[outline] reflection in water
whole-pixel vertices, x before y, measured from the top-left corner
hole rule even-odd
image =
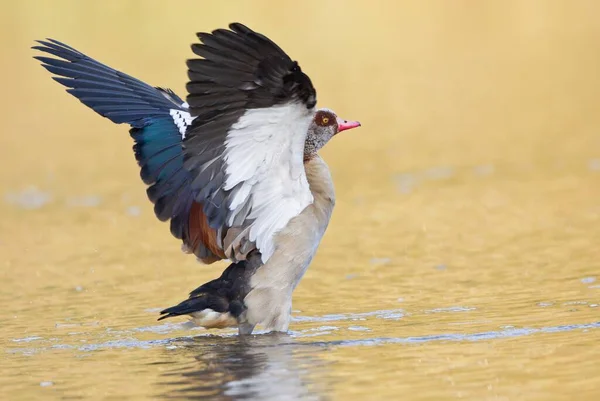
[[[269,334],[247,337],[228,337],[206,336],[182,339],[175,343],[178,348],[167,350],[170,363],[174,366],[164,374],[165,380],[161,384],[175,390],[170,390],[162,397],[189,399],[209,396],[211,400],[325,400],[318,383],[311,381],[323,368],[323,362],[316,359],[316,352],[322,352],[323,347],[308,346],[294,341],[290,336],[282,334]],[[191,364],[178,359],[177,364],[173,361],[175,353],[192,359]]]

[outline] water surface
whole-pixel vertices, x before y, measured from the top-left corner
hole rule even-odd
[[[299,3],[182,1],[175,3],[139,1],[105,4],[74,1],[6,3],[0,19],[3,46],[0,151],[0,299],[2,303],[0,377],[2,400],[44,399],[387,400],[597,400],[600,396],[600,258],[600,87],[599,6],[593,2],[340,2],[319,0]],[[184,93],[186,59],[196,31],[219,27],[237,19],[270,35],[299,60],[317,88],[320,105],[333,108],[345,118],[361,120],[363,127],[338,136],[323,152],[334,177],[338,200],[332,221],[315,260],[295,293],[293,322],[287,335],[259,335],[240,339],[231,331],[209,331],[190,327],[182,318],[156,322],[158,310],[181,300],[187,292],[219,274],[225,265],[202,266],[180,252],[166,225],[155,220],[139,176],[126,127],[113,126],[70,98],[31,57],[32,40],[52,36],[150,83]]]

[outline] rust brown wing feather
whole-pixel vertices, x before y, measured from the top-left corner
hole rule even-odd
[[[209,226],[208,221],[201,204],[194,202],[191,208],[189,218],[189,242],[188,247],[193,250],[196,255],[203,263],[210,264],[226,258],[224,252],[218,244],[217,237],[217,231]]]

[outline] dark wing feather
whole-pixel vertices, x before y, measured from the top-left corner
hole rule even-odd
[[[266,37],[240,24],[230,24],[230,30],[221,29],[198,35],[202,43],[192,45],[192,51],[204,59],[188,60],[188,109],[172,91],[154,87],[96,61],[71,47],[55,40],[40,41],[34,48],[58,58],[38,56],[44,67],[53,74],[56,81],[67,87],[67,91],[98,113],[116,123],[126,123],[132,125],[131,134],[135,141],[134,151],[141,169],[142,180],[149,185],[148,196],[154,204],[157,217],[162,220],[171,219],[171,233],[184,241],[184,246],[208,263],[224,257],[225,237],[243,245],[245,253],[252,251],[251,241],[227,234],[230,227],[225,220],[232,220],[236,229],[230,233],[245,232],[244,228],[251,222],[248,218],[253,206],[247,202],[234,216],[228,208],[232,196],[244,183],[225,189],[226,164],[223,158],[228,130],[249,110],[296,102],[311,110],[316,104],[316,93],[310,80],[282,49]],[[171,114],[173,110],[189,113],[195,118],[191,126],[184,128],[185,140],[180,135],[181,126],[177,126]],[[226,255],[234,260],[240,255]]]
[[[180,108],[183,101],[173,93],[168,91],[170,98],[162,91],[119,71],[113,69],[93,59],[65,44],[52,39],[44,41],[37,41],[40,45],[32,48],[59,57],[59,59],[42,56],[33,57],[42,62],[43,67],[56,76],[52,78],[67,87],[67,91],[96,112],[116,123],[127,123],[134,127],[139,128],[146,126],[148,118],[169,117],[169,109]]]
[[[187,85],[190,113],[196,117],[188,131],[184,143],[185,167],[194,176],[191,186],[196,202],[200,204],[211,228],[218,230],[221,240],[225,237],[230,226],[226,221],[231,215],[228,205],[236,188],[225,190],[226,166],[223,157],[228,130],[249,110],[269,107],[294,102],[302,103],[309,110],[316,105],[316,93],[310,80],[283,50],[268,38],[238,23],[229,25],[230,30],[218,29],[210,33],[197,33],[202,43],[192,45],[192,51],[203,59],[193,59],[187,61],[189,81]],[[244,224],[244,218],[240,219],[238,214],[235,222]],[[232,255],[228,255],[233,260],[237,260]]]
[[[169,89],[156,88],[101,63],[65,44],[49,38],[33,48],[58,58],[42,56],[35,56],[48,71],[55,75],[54,79],[68,88],[67,91],[96,112],[116,123],[126,123],[132,126],[130,133],[135,142],[134,149],[135,156],[141,169],[140,174],[143,181],[148,185],[147,193],[154,206],[154,212],[161,221],[171,220],[171,231],[174,236],[185,241],[189,236],[190,216],[198,218],[206,218],[193,213],[194,197],[190,186],[193,176],[183,167],[184,161],[181,127],[176,126],[171,113],[174,109],[183,114],[189,114],[182,99]],[[221,256],[216,257],[208,248],[197,243],[197,253],[207,261],[219,260]],[[214,233],[209,231],[205,236],[209,235]]]

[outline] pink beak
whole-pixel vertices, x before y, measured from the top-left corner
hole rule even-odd
[[[354,128],[359,127],[361,126],[360,122],[356,121],[351,121],[340,119],[338,116],[337,120],[338,126],[338,132],[342,132],[342,131]]]

